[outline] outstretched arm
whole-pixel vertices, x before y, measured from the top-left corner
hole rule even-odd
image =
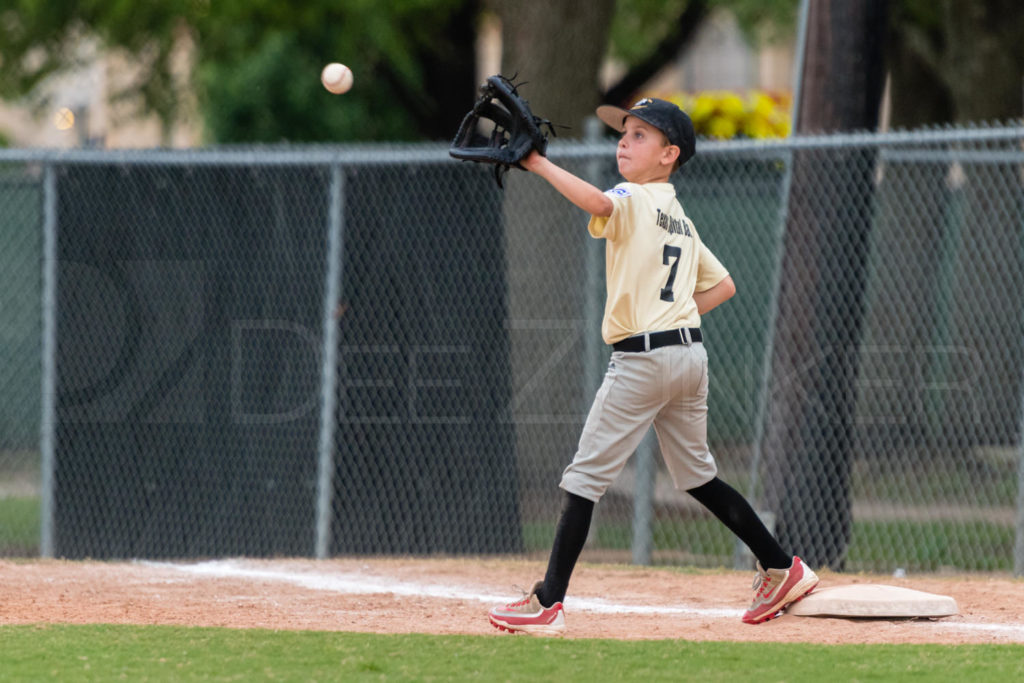
[[[591,215],[607,217],[611,215],[613,208],[613,203],[600,189],[555,164],[534,150],[533,152],[520,162],[523,167],[547,180],[553,187],[574,204]]]
[[[702,315],[713,309],[733,296],[736,292],[736,288],[731,276],[726,276],[724,279],[714,286],[707,290],[694,293],[693,298],[697,305],[698,313]]]

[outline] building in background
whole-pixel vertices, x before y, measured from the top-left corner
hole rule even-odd
[[[45,80],[32,94],[16,101],[0,101],[0,137],[13,147],[71,148],[78,147],[117,148],[189,147],[201,145],[202,129],[193,98],[183,103],[182,114],[167,135],[158,116],[154,114],[140,115],[138,97],[132,95],[130,89],[137,72],[131,60],[118,52],[103,52],[95,39],[85,39],[76,46],[74,66]],[[183,81],[188,72],[192,51],[190,42],[181,40],[174,71]]]
[[[712,90],[727,90],[741,93],[751,90],[785,93],[791,92],[794,61],[794,47],[791,41],[779,44],[765,43],[756,47],[752,46],[732,14],[722,9],[713,12],[706,18],[690,47],[681,52],[673,64],[649,84],[650,89],[670,91],[676,89],[691,93]]]

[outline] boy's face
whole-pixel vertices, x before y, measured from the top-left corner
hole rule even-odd
[[[619,174],[629,182],[642,183],[665,179],[671,174],[674,163],[679,154],[679,148],[674,145],[669,145],[665,136],[659,129],[633,116],[628,116],[624,124],[625,130],[620,138],[616,152]]]

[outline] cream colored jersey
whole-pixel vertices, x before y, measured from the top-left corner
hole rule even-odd
[[[592,236],[606,239],[606,275],[607,297],[601,335],[610,344],[639,333],[700,326],[700,317],[692,293],[709,289],[728,277],[728,271],[702,242],[692,222],[685,214],[671,183],[622,183],[604,193],[613,201],[613,211],[610,217],[592,216],[587,228]]]

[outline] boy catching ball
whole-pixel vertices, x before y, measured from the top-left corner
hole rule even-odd
[[[588,415],[575,456],[563,473],[560,486],[566,493],[545,576],[523,600],[490,609],[489,621],[500,630],[557,636],[566,630],[563,602],[573,570],[587,537],[594,507],[623,468],[652,423],[673,485],[691,494],[750,548],[758,561],[754,598],[742,621],[754,624],[771,619],[815,588],[819,578],[800,559],[783,550],[742,495],[717,477],[717,466],[707,444],[708,360],[700,327],[701,316],[735,295],[735,285],[727,270],[701,240],[692,221],[686,215],[668,178],[695,154],[695,136],[691,119],[669,101],[645,98],[627,110],[606,105],[596,111],[603,122],[622,133],[616,151],[617,168],[625,181],[604,192],[534,151],[522,161],[522,167],[546,180],[572,203],[592,215],[587,228],[593,237],[606,240],[607,297],[602,326],[603,339],[613,347],[611,362]]]

